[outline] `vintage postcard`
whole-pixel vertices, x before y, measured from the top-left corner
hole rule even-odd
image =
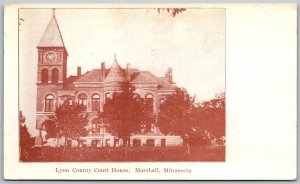
[[[296,90],[297,60],[296,5],[292,4],[141,4],[13,4],[5,6],[5,64],[4,173],[5,179],[147,180],[290,179],[296,179]]]

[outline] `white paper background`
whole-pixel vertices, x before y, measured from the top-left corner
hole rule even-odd
[[[297,14],[296,5],[288,4],[210,4],[197,5],[193,4],[173,5],[179,7],[217,7],[226,8],[226,116],[226,134],[227,138],[226,153],[226,162],[222,163],[215,162],[148,163],[18,163],[18,137],[16,133],[18,126],[18,88],[17,84],[18,74],[17,66],[18,62],[17,32],[18,28],[17,7],[52,7],[54,5],[31,5],[7,6],[5,10],[5,47],[4,96],[5,100],[4,108],[5,112],[4,127],[4,176],[8,179],[146,179],[159,180],[163,179],[290,179],[294,179],[296,175],[296,107],[297,60]],[[55,173],[55,167],[68,168],[78,167],[83,168],[105,167],[131,168],[131,174],[83,174],[73,173],[63,174]],[[135,167],[153,167],[190,168],[194,172],[186,174],[137,174],[133,172]],[[102,5],[57,5],[57,7],[93,7]],[[125,5],[136,7],[151,6],[149,5]],[[170,5],[159,5],[161,6],[170,7]],[[159,6],[152,4],[152,8]],[[118,5],[104,5],[112,7]]]

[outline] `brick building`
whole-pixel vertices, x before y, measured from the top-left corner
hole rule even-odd
[[[94,69],[82,74],[80,67],[77,67],[77,76],[67,76],[68,54],[55,15],[53,15],[40,41],[37,46],[38,53],[37,78],[36,120],[36,128],[42,133],[44,121],[54,112],[55,108],[67,100],[70,104],[77,103],[84,105],[86,113],[89,113],[89,126],[88,124],[89,135],[84,138],[86,145],[95,145],[99,147],[104,146],[117,146],[122,144],[122,141],[105,130],[100,124],[96,124],[93,120],[97,119],[97,110],[102,111],[106,100],[111,97],[113,92],[122,90],[122,84],[127,83],[135,87],[135,93],[141,97],[153,102],[153,112],[157,113],[160,104],[166,97],[174,92],[174,88],[172,78],[172,71],[170,67],[164,77],[158,77],[147,71],[143,71],[133,68],[128,64],[124,69],[119,65],[115,54],[113,63],[110,67],[106,67],[104,62],[99,63],[99,69]],[[161,134],[157,128],[153,127],[152,131],[145,134],[135,135],[131,136],[131,144],[138,145],[153,145],[160,146],[181,144],[183,140],[178,136],[166,136]]]

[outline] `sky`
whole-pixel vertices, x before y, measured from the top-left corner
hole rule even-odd
[[[76,75],[76,66],[81,66],[83,73],[93,69],[99,69],[102,62],[106,62],[106,68],[111,66],[115,52],[119,63],[124,69],[129,62],[132,68],[149,71],[158,76],[163,76],[169,66],[173,68],[173,79],[177,86],[186,88],[191,95],[196,95],[196,100],[200,102],[212,99],[216,94],[225,92],[225,9],[188,9],[174,17],[166,11],[159,12],[155,9],[56,9],[55,13],[66,48],[69,54],[68,59],[68,75]],[[28,129],[32,135],[38,135],[35,126],[36,90],[37,68],[37,46],[53,14],[53,9],[20,9],[19,16],[21,18],[19,30],[19,69],[20,109],[26,117]]]

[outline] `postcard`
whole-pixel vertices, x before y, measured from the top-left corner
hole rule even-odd
[[[296,179],[297,83],[297,6],[293,4],[10,4],[5,6],[4,83],[4,179],[99,180],[221,180],[248,179],[267,180]]]

